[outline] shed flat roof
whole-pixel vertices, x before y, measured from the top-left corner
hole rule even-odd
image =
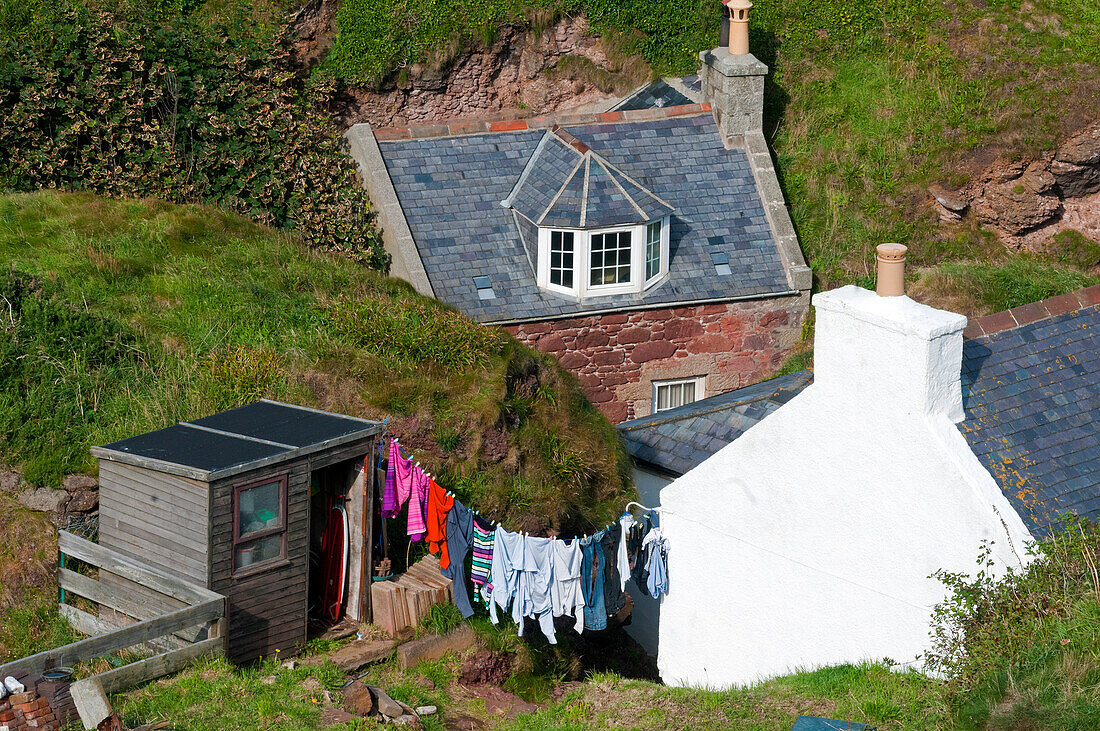
[[[269,400],[262,400],[254,403],[91,449],[96,458],[138,466],[208,482],[295,458],[378,434],[381,429],[381,423]]]

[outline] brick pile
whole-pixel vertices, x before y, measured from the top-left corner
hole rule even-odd
[[[17,678],[27,688],[26,692],[10,695],[0,701],[0,731],[23,731],[31,729],[41,729],[49,731],[58,731],[79,718],[69,691],[69,681],[47,681],[40,674]]]

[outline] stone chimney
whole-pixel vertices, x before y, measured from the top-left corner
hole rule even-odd
[[[816,315],[814,346],[814,384],[831,402],[861,411],[902,411],[945,416],[956,424],[964,419],[960,376],[966,317],[918,303],[906,296],[883,296],[855,286],[847,286],[813,296]]]
[[[717,48],[699,53],[702,64],[700,75],[704,100],[710,103],[716,114],[723,134],[727,137],[762,131],[763,113],[764,78],[769,68],[753,56],[748,49],[748,30],[749,14],[752,4],[749,0],[729,0],[724,2],[722,27],[720,33],[721,45]]]

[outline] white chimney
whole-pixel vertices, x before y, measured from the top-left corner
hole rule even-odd
[[[964,419],[960,377],[965,317],[918,303],[906,296],[882,296],[855,286],[847,286],[813,296],[816,315],[814,354],[814,388],[855,408],[882,408],[944,415],[956,424]]]

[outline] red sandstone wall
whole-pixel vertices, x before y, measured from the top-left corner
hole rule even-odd
[[[577,375],[588,398],[615,423],[652,413],[652,380],[706,376],[705,397],[757,382],[775,372],[798,339],[808,310],[808,294],[763,300],[661,309],[530,323],[506,328],[517,338],[540,351],[556,355],[565,367]]]

